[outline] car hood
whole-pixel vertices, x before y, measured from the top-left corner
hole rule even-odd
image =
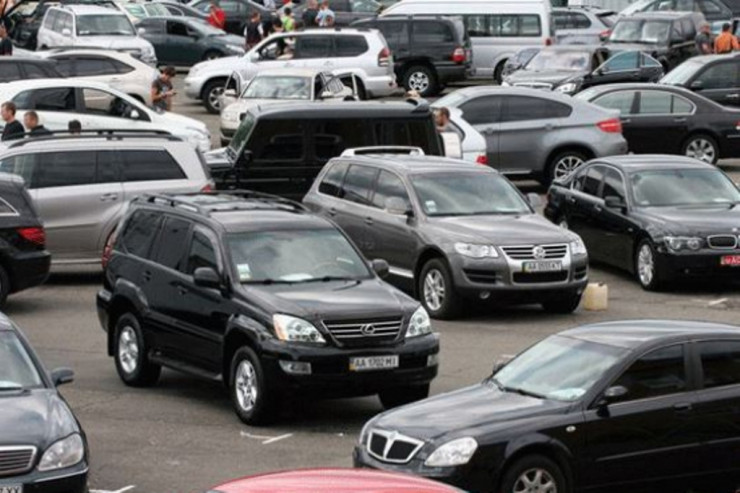
[[[740,205],[732,207],[728,205],[708,205],[704,206],[682,207],[656,207],[644,208],[639,211],[649,222],[656,225],[666,234],[699,236],[713,234],[720,234],[737,233],[740,229]]]
[[[218,73],[230,74],[244,65],[245,61],[242,56],[228,56],[205,61],[198,63],[191,68],[190,75],[196,75]]]
[[[588,73],[588,70],[576,71],[537,71],[519,70],[508,77],[506,81],[511,85],[533,83],[546,83],[550,84],[554,87],[559,85],[566,81],[576,77],[582,76]]]
[[[209,37],[209,39],[221,44],[228,45],[235,45],[243,48],[245,44],[244,38],[236,35],[230,34],[214,36]]]
[[[454,438],[450,435],[463,436],[477,429],[489,430],[497,424],[517,421],[544,415],[564,412],[570,407],[571,403],[536,398],[499,390],[495,385],[486,382],[417,402],[382,414],[371,423],[370,427],[391,431],[396,431],[414,438],[431,441],[441,437]]]
[[[142,38],[135,36],[84,36],[78,38],[77,46],[86,46],[119,50],[133,49],[144,50],[152,46],[149,42]]]
[[[25,444],[37,446],[40,453],[57,440],[75,432],[80,432],[77,422],[65,401],[52,389],[39,389],[19,394],[12,394],[4,393],[0,394],[0,429],[2,433],[0,437],[0,445],[21,445]]]
[[[178,129],[166,127],[165,130],[177,131],[180,129],[190,128],[190,130],[197,130],[208,133],[208,129],[205,123],[199,120],[172,112],[165,112],[163,113],[156,113],[157,117],[161,118],[164,123],[168,125],[174,125],[178,127]]]
[[[571,241],[576,238],[573,234],[551,223],[543,217],[535,213],[519,215],[501,215],[431,218],[429,221],[445,241],[462,241],[477,242],[486,241],[498,245],[511,245],[534,244]]]
[[[245,112],[250,109],[260,106],[291,103],[302,102],[311,102],[307,100],[285,99],[239,99],[228,106],[222,111],[227,112]]]

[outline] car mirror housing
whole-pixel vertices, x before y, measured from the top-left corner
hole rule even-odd
[[[625,204],[623,200],[619,197],[615,196],[606,196],[604,200],[606,207],[610,209],[621,209],[625,208]]]
[[[603,395],[604,400],[608,402],[612,402],[628,394],[628,389],[625,387],[620,385],[617,385],[607,388]]]
[[[389,273],[389,266],[388,262],[382,259],[375,259],[371,261],[371,267],[376,274],[382,279],[386,278]]]
[[[52,381],[55,386],[58,386],[70,383],[74,381],[74,371],[68,368],[57,368],[52,371],[50,375]]]
[[[140,115],[139,111],[134,109],[130,113],[130,118],[134,120],[136,120],[140,119],[141,115]]]
[[[137,30],[137,34],[140,36],[144,36],[142,35],[146,34],[146,29],[142,27],[139,27]]]
[[[385,207],[386,212],[393,215],[402,215],[409,216],[413,215],[411,210],[406,201],[398,197],[391,197],[386,200]]]
[[[703,82],[700,80],[695,80],[690,84],[690,88],[693,89],[701,89],[703,86]]]
[[[72,34],[70,29],[68,28],[63,28],[61,32],[62,36],[69,37],[71,37]]]
[[[195,269],[193,275],[193,279],[196,286],[208,288],[219,289],[221,286],[221,279],[218,273],[212,267],[202,267]]]

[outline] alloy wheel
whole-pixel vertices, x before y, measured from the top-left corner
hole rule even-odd
[[[225,88],[223,86],[219,87],[214,87],[208,94],[208,101],[211,106],[217,110],[220,110],[220,97],[224,92]]]
[[[712,142],[704,138],[699,137],[690,141],[686,148],[686,156],[692,158],[711,164],[715,163],[716,155],[716,150]]]
[[[554,478],[547,470],[540,468],[535,468],[524,471],[517,479],[514,485],[513,493],[557,493],[558,489]]]
[[[440,271],[436,269],[432,269],[428,271],[423,284],[423,293],[425,301],[428,307],[435,312],[440,310],[444,303],[446,290],[444,277]]]
[[[649,286],[654,279],[655,265],[653,253],[651,248],[648,244],[644,244],[640,249],[638,255],[638,264],[637,268],[640,281],[644,286]]]
[[[409,88],[418,92],[422,93],[429,88],[431,82],[427,73],[421,72],[414,72],[409,76],[408,83]]]
[[[256,371],[251,362],[247,360],[242,360],[237,368],[235,379],[235,391],[238,402],[243,411],[250,412],[255,406],[258,396],[257,378]]]
[[[139,345],[135,330],[129,326],[125,326],[120,332],[118,344],[118,355],[121,367],[126,373],[131,374],[135,372],[138,365]]]
[[[585,162],[582,158],[576,155],[564,155],[555,163],[554,167],[553,178],[558,179],[566,176],[580,167]]]

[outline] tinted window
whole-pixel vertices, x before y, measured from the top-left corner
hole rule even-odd
[[[380,29],[391,49],[395,49],[400,46],[408,45],[408,23],[404,21],[396,21],[394,22],[380,22],[372,26]]]
[[[577,29],[585,29],[591,27],[591,22],[587,16],[579,13],[571,13],[571,22],[572,28]]]
[[[335,38],[336,48],[336,56],[341,57],[345,57],[358,56],[364,53],[368,50],[367,42],[363,36],[340,36]]]
[[[167,34],[186,37],[188,36],[188,30],[187,26],[183,23],[174,21],[167,21]]]
[[[440,22],[413,22],[413,38],[415,43],[423,43],[428,44],[453,42],[454,40],[453,33],[448,25]]]
[[[121,157],[123,164],[123,179],[130,182],[138,181],[174,180],[187,178],[178,164],[166,150],[146,150],[144,151],[129,151],[121,152]]]
[[[32,63],[28,63],[24,65],[25,79],[40,79],[47,78],[50,76],[43,68],[36,64]]]
[[[603,68],[606,68],[606,72],[616,72],[621,71],[636,70],[639,66],[640,52],[634,51],[618,54],[611,58],[604,64]]]
[[[97,164],[96,183],[107,183],[121,181],[118,164],[119,162],[120,151],[97,151]]]
[[[205,267],[209,267],[218,272],[218,263],[215,249],[209,238],[201,232],[196,230],[193,234],[188,255],[187,264],[185,274],[193,274],[197,268]]]
[[[345,178],[343,189],[345,199],[354,202],[366,205],[369,205],[369,198],[378,170],[373,168],[364,166],[352,165],[349,170]]]
[[[703,373],[703,387],[710,388],[731,385],[735,385],[740,383],[740,342],[736,341],[715,341],[711,342],[702,342],[698,345],[701,357]]]
[[[531,97],[510,96],[504,98],[506,108],[501,121],[520,121],[568,117],[572,110],[568,105],[552,101]]]
[[[49,88],[47,89],[41,89],[25,91],[18,94],[13,100],[20,109],[28,109],[54,111],[75,111],[75,96],[73,88]]]
[[[75,152],[52,153],[44,154],[43,165],[38,167],[32,181],[32,188],[42,188],[91,184],[95,182],[96,170],[96,151],[79,151]]]
[[[242,10],[241,7],[241,3],[237,1],[233,0],[224,0],[220,2],[220,6],[226,14],[230,14],[238,13]]]
[[[257,124],[249,141],[249,149],[253,152],[254,162],[267,161],[276,161],[283,162],[300,161],[304,155],[305,136],[306,132],[304,123],[296,120],[283,120],[267,121],[263,120]]]
[[[536,37],[541,35],[542,32],[539,15],[466,15],[464,19],[469,36],[474,37],[510,37],[531,36]]]
[[[319,192],[330,196],[341,197],[341,187],[344,176],[347,170],[348,164],[343,162],[334,165],[328,170],[319,187]]]
[[[473,125],[478,124],[494,123],[500,121],[500,112],[501,96],[486,96],[473,99],[461,105],[460,108],[466,121]]]
[[[608,168],[607,170],[601,195],[604,198],[611,196],[618,197],[624,202],[626,201],[625,188],[623,179],[619,172],[612,168]]]
[[[425,153],[434,155],[439,154],[438,141],[438,136],[428,119],[416,119],[405,121],[402,120],[398,121],[388,120],[380,122],[373,122],[376,138],[375,142],[379,145],[384,145],[415,146],[423,149]]]
[[[163,230],[159,237],[159,245],[157,257],[157,262],[164,266],[174,269],[178,269],[181,265],[187,244],[187,239],[191,224],[184,220],[168,217],[166,220]]]
[[[33,188],[32,181],[37,160],[37,154],[28,154],[26,155],[19,155],[0,159],[0,171],[18,175],[22,177],[29,188]]]
[[[369,128],[366,120],[356,119],[337,119],[318,123],[314,134],[315,144],[315,153],[317,158],[321,160],[327,160],[340,155],[347,148],[367,146],[371,143],[367,140],[373,138],[369,133]]]
[[[589,168],[584,176],[580,190],[585,193],[594,196],[598,196],[598,191],[604,175],[604,168],[600,166],[594,166]]]
[[[401,179],[393,173],[381,170],[377,180],[375,191],[373,198],[373,205],[382,209],[386,209],[388,199],[393,198],[400,198],[408,207],[410,203],[406,189]]]
[[[706,69],[697,77],[696,81],[700,81],[702,89],[713,89],[732,88],[740,86],[740,64],[734,61],[727,63],[718,63],[711,66]]]
[[[692,104],[685,99],[667,92],[655,91],[642,91],[641,95],[638,113],[643,115],[658,114],[681,114],[690,113],[693,107]]]
[[[17,63],[10,63],[7,62],[0,64],[0,82],[9,82],[21,79],[20,71]]]
[[[616,91],[597,98],[593,102],[598,105],[605,108],[616,109],[620,111],[622,115],[631,114],[634,98],[636,93],[633,91]]]
[[[143,258],[149,258],[151,247],[161,221],[161,214],[155,212],[145,211],[136,211],[128,222],[125,230],[120,238],[119,243],[124,251],[130,254]]]
[[[117,60],[111,59],[109,59],[109,63],[112,63],[114,68],[115,69],[117,73],[122,74],[128,73],[134,70],[134,68],[125,63],[122,62]]]
[[[102,58],[79,58],[76,63],[76,76],[94,76],[112,74],[118,73],[113,64],[108,59]]]
[[[330,57],[332,54],[332,38],[328,36],[301,36],[297,38],[294,58],[319,58]]]
[[[629,392],[620,400],[632,400],[648,398],[680,392],[686,390],[686,378],[684,364],[683,346],[677,345],[653,351],[642,357],[634,363],[630,367],[614,384],[624,386]]]
[[[145,29],[147,35],[156,34],[164,34],[164,21],[146,20],[139,23],[138,26]],[[206,5],[210,5],[207,2]]]
[[[64,57],[66,58],[56,58],[56,67],[59,72],[63,75],[67,77],[74,76],[76,72],[75,71],[75,63],[73,59]]]
[[[337,12],[348,12],[350,9],[349,0],[333,0],[330,4],[331,9]]]

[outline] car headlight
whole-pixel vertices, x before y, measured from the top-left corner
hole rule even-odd
[[[474,244],[466,243],[455,243],[454,248],[457,253],[464,256],[474,258],[498,258],[498,253],[495,247],[491,245]]]
[[[278,338],[283,341],[292,342],[300,342],[322,344],[326,343],[325,339],[315,326],[308,321],[295,317],[287,315],[274,315],[273,320],[275,332]]]
[[[567,94],[571,94],[575,92],[577,89],[577,84],[573,82],[569,82],[556,87],[555,91]]]
[[[425,309],[420,306],[414,313],[411,318],[406,333],[406,338],[416,337],[426,335],[432,333],[432,328],[430,319]]]
[[[227,121],[233,122],[234,121],[238,121],[239,113],[239,111],[234,110],[230,110],[228,108],[224,110],[222,114],[222,118]]]
[[[583,241],[579,238],[578,238],[570,242],[570,248],[571,254],[575,256],[586,255],[587,251],[586,247]]]
[[[447,467],[467,464],[470,460],[477,449],[478,445],[477,441],[471,437],[466,437],[453,440],[437,448],[426,460],[424,465],[430,467]]]
[[[50,471],[70,467],[75,465],[82,461],[85,452],[84,445],[82,438],[79,434],[73,434],[63,439],[59,440],[46,449],[39,463],[38,468],[39,471]]]
[[[672,251],[691,250],[695,251],[700,249],[703,244],[703,239],[696,237],[689,237],[669,236],[664,237],[666,246]]]

